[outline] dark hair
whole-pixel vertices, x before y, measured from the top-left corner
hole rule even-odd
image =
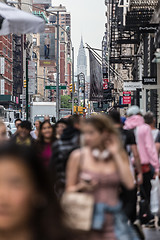
[[[45,143],[44,140],[44,138],[42,134],[42,129],[44,125],[44,124],[48,123],[51,127],[52,128],[52,132],[51,143],[55,141],[56,139],[52,126],[49,120],[46,120],[40,124],[39,134],[38,139],[38,143],[42,145]]]
[[[112,110],[111,112],[110,110],[109,116],[115,124],[122,124],[121,119],[120,113],[116,110]]]
[[[71,116],[70,116],[68,120],[69,121],[69,125],[73,126],[73,128],[75,124],[79,124],[81,119],[81,116],[76,114],[75,114]]]
[[[19,118],[18,117],[15,121],[15,125],[16,123],[16,122],[20,121],[21,122],[23,121]]]
[[[145,123],[149,124],[150,126],[150,124],[154,123],[155,119],[155,117],[153,113],[151,112],[147,112],[144,116]]]
[[[38,157],[36,152],[32,148],[24,146],[20,146],[15,144],[7,143],[6,145],[0,146],[0,162],[2,157],[11,157],[12,161],[23,163],[26,168],[30,171],[33,183],[35,186],[38,193],[43,199],[42,203],[41,203],[33,209],[33,215],[31,221],[31,225],[34,237],[35,240],[53,240],[51,239],[60,240],[67,239],[67,231],[63,225],[63,213],[60,206],[59,202],[54,192],[54,181],[53,177],[54,175],[52,172],[52,180],[49,174],[42,164]]]
[[[24,128],[30,131],[32,130],[32,125],[30,121],[24,120],[26,121],[23,121],[18,125],[22,128]]]
[[[68,119],[63,118],[61,119],[60,120],[56,122],[55,127],[59,124],[61,123],[67,125],[68,127]]]

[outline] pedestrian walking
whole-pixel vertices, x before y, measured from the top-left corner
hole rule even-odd
[[[56,133],[56,138],[59,139],[60,139],[63,133],[64,129],[66,129],[68,125],[67,119],[61,119],[55,124],[54,128]]]
[[[31,131],[31,134],[32,138],[37,139],[39,135],[39,133],[41,121],[37,120],[37,122],[36,120],[34,124],[35,126],[35,130]]]
[[[18,130],[18,126],[21,124],[22,120],[18,118],[15,120],[15,126]]]
[[[30,133],[32,129],[32,127],[31,122],[27,121],[22,121],[18,126],[16,134],[12,137],[11,141],[17,144],[21,145],[25,145],[30,146],[35,143],[34,139],[31,137]]]
[[[63,217],[62,211],[55,195],[53,189],[48,173],[33,150],[34,149],[21,145],[10,144],[6,145],[0,146],[0,240],[51,240],[63,240],[72,239],[72,237],[64,226],[62,221]]]
[[[71,152],[80,147],[80,125],[81,117],[77,115],[73,115],[66,121],[65,119],[65,123],[68,125],[63,131],[61,138],[53,143],[52,150],[52,156],[51,161],[50,168],[56,171],[57,180],[56,183],[57,194],[60,195],[64,192],[65,186],[66,172],[66,168],[67,162],[71,153]]]
[[[132,106],[128,109],[127,114],[128,117],[125,123],[124,129],[133,129],[135,133],[136,140],[140,158],[143,175],[143,197],[148,198],[146,199],[148,203],[149,205],[150,203],[151,181],[152,178],[155,174],[155,176],[159,174],[159,163],[158,156],[155,145],[152,135],[151,131],[150,126],[144,122],[144,119],[141,114],[140,109],[138,106]],[[153,227],[154,227],[155,223],[154,222],[153,217],[149,212],[145,214],[146,218],[145,223],[149,222],[148,223],[148,226]]]
[[[121,144],[118,133],[110,120],[105,116],[94,116],[85,120],[82,129],[85,146],[80,149],[73,152],[70,157],[67,168],[67,179],[66,190],[68,193],[77,192],[87,193],[93,197],[95,202],[95,206],[101,203],[105,206],[102,212],[98,212],[99,219],[103,219],[102,228],[97,231],[93,229],[86,234],[86,239],[91,240],[110,239],[114,240],[123,239],[133,239],[129,233],[129,227],[127,226],[127,222],[123,221],[116,225],[118,218],[117,212],[112,212],[111,209],[116,208],[119,204],[119,188],[122,183],[126,188],[130,190],[134,188],[134,180],[130,168],[128,158]],[[123,226],[123,234],[121,231],[121,226]]]
[[[0,146],[2,144],[8,140],[7,133],[7,129],[5,124],[3,123],[5,122],[0,121]]]
[[[53,143],[56,139],[51,123],[47,120],[40,124],[39,135],[37,143],[37,147],[39,151],[39,153],[44,165],[47,167],[48,167],[52,154],[52,145]]]
[[[156,128],[156,120],[154,114],[151,112],[147,112],[144,117],[145,121],[145,123],[149,125],[151,128],[153,139],[155,143],[159,159],[160,162],[160,133],[159,129]],[[158,226],[160,226],[160,217],[158,220]]]
[[[120,113],[118,111],[114,110],[112,111],[111,111],[109,115],[112,120],[113,120],[115,128],[117,128],[119,131],[122,142],[125,149],[128,154],[128,155],[130,162],[131,170],[137,184],[140,185],[143,183],[143,179],[141,165],[138,151],[135,136],[133,131],[131,130],[125,130],[122,125]],[[131,221],[133,224],[137,218],[137,188],[135,185],[135,189],[129,191],[129,190],[123,188],[122,196],[124,204],[124,209],[128,217]],[[132,157],[133,155],[134,160],[133,162],[132,159],[133,161]]]

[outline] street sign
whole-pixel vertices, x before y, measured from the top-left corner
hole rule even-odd
[[[56,90],[56,86],[45,86],[45,89],[48,90]],[[66,90],[67,87],[65,86],[59,86],[59,89],[62,90]]]
[[[72,100],[70,99],[69,98],[68,103],[72,103]]]
[[[140,81],[135,82],[133,81],[128,81],[124,82],[124,83],[123,87],[124,91],[136,91],[136,89],[142,89],[142,82]]]
[[[131,104],[131,92],[129,92],[125,91],[124,93],[123,91],[123,104]]]
[[[108,89],[108,82],[104,82],[103,85],[103,89],[105,89],[103,90]]]
[[[143,77],[142,81],[143,85],[156,85],[157,83],[157,78],[155,77]]]

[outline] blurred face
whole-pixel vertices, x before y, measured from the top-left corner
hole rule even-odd
[[[53,131],[52,126],[48,123],[47,123],[43,124],[43,126],[41,132],[45,140],[46,139],[51,139],[52,137]]]
[[[44,119],[44,121],[49,121],[50,123],[50,117],[49,116],[45,116]]]
[[[18,129],[18,131],[19,137],[23,140],[27,139],[30,135],[30,130],[29,130],[25,128],[23,128],[19,126]]]
[[[1,143],[7,140],[7,135],[6,126],[5,125],[1,125],[0,128],[0,141]]]
[[[32,182],[30,173],[28,169],[20,162],[20,159],[16,161],[16,158],[13,162],[13,158],[9,156],[8,158],[7,156],[0,159],[0,231],[11,231],[18,228],[23,227],[29,222],[31,217],[33,208],[36,203],[34,202],[36,198],[36,192]]]
[[[19,119],[15,124],[16,128],[18,128],[18,127],[21,123],[21,121]]]
[[[35,124],[36,129],[39,130],[40,126],[40,122],[38,121],[36,121]]]
[[[104,134],[98,131],[93,125],[89,124],[84,124],[82,127],[83,138],[85,145],[86,145],[93,149],[94,148],[98,148],[99,146],[103,146],[104,140]]]
[[[62,123],[59,123],[56,128],[56,134],[60,136],[62,135],[65,128],[67,127],[66,124]]]

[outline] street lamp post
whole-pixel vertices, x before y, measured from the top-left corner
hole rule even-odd
[[[83,96],[83,107],[85,107],[85,101],[86,97],[85,92],[85,74],[81,72],[78,76],[78,81],[81,86],[81,82],[83,82],[84,91]]]
[[[74,47],[72,47],[72,114],[74,114],[74,87],[75,89],[74,84]]]
[[[59,83],[59,12],[57,12],[57,58],[56,62],[57,60],[56,66],[57,64],[57,72],[56,87],[56,118],[57,118],[56,120],[58,121],[60,117],[60,98]]]

